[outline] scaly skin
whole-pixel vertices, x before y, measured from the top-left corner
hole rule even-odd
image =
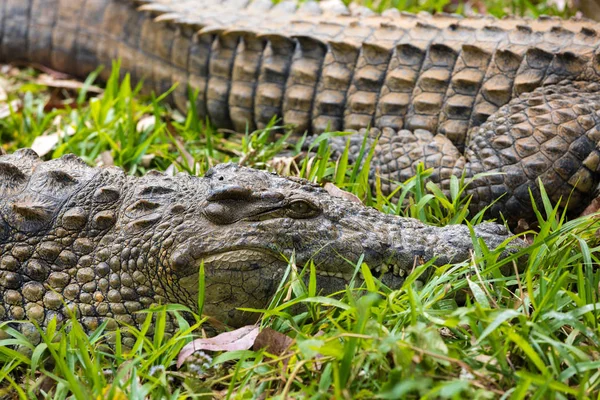
[[[135,312],[155,304],[174,302],[196,307],[199,265],[204,262],[206,273],[205,312],[228,324],[241,325],[255,318],[255,314],[241,313],[236,307],[264,308],[276,289],[292,255],[301,266],[312,258],[317,266],[319,288],[328,292],[342,288],[350,279],[356,262],[362,254],[384,283],[397,288],[414,266],[436,257],[436,264],[469,260],[472,240],[467,226],[430,227],[412,219],[387,215],[342,198],[334,197],[318,186],[299,179],[289,179],[265,172],[228,164],[215,167],[202,178],[179,174],[173,177],[152,172],[141,178],[127,176],[118,168],[92,168],[73,155],[43,163],[31,149],[0,157],[0,321],[30,319],[43,326],[55,317],[61,322],[68,316],[65,307],[75,312],[88,330],[92,330],[108,318],[138,324],[146,317]],[[486,223],[473,228],[492,250],[511,236],[502,225]],[[34,341],[39,339],[32,324],[19,325],[23,332]],[[517,239],[511,245],[515,250],[525,244]]]
[[[200,92],[196,102],[200,116],[209,118],[217,127],[244,130],[264,127],[273,116],[294,127],[298,133],[377,128],[372,134],[385,133],[376,156],[385,194],[394,190],[396,182],[412,174],[417,161],[439,170],[434,177],[446,189],[449,174],[473,176],[476,172],[503,172],[507,174],[478,180],[469,193],[474,195],[473,211],[478,211],[503,195],[492,211],[503,214],[513,226],[520,219],[532,220],[529,189],[539,203],[536,178],[540,177],[554,202],[571,196],[570,209],[575,214],[588,204],[598,183],[599,160],[597,131],[600,25],[589,20],[527,19],[462,18],[449,15],[411,15],[390,11],[378,16],[359,6],[349,11],[337,0],[304,3],[300,8],[287,0],[274,6],[270,0],[0,0],[0,58],[10,61],[21,60],[33,61],[82,77],[98,66],[120,57],[124,71],[131,72],[135,80],[145,78],[145,88],[163,92],[174,83],[180,83],[171,100],[181,108],[186,107],[188,85]]]

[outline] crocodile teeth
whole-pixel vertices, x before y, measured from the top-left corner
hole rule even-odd
[[[349,279],[350,274],[346,274],[342,272],[338,272],[334,273],[329,273],[328,275],[329,277],[333,277],[343,279]]]
[[[385,274],[385,273],[389,272],[390,268],[391,267],[387,264],[382,264],[380,267],[378,272],[381,272],[381,274]]]
[[[349,281],[352,277],[352,273],[337,272],[327,271],[317,271],[317,275],[331,278],[332,277],[342,279]]]

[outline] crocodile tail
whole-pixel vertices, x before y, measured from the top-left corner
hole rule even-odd
[[[207,53],[201,41],[193,42],[192,37],[198,27],[181,24],[172,24],[168,16],[163,16],[163,22],[154,22],[169,9],[159,7],[155,4],[147,5],[147,11],[141,11],[139,7],[143,7],[143,1],[121,0],[0,0],[0,60],[4,62],[29,62],[41,65],[72,75],[83,78],[100,66],[109,67],[114,60],[120,59],[122,71],[130,74],[134,83],[145,79],[144,91],[166,92],[175,82],[182,82],[181,88],[169,99],[184,108],[187,101],[186,83],[192,80],[190,75],[195,73],[193,83],[204,81],[195,75],[207,75],[205,68]],[[111,73],[110,68],[104,68],[101,76],[105,81]],[[196,8],[200,8],[209,2],[199,2]]]
[[[0,0],[0,62],[32,62],[83,78],[101,65],[110,66],[113,60],[121,59],[121,70],[130,74],[134,83],[144,80],[143,91],[162,93],[179,84],[169,99],[180,109],[187,109],[188,86],[198,93],[196,105],[200,118],[208,117],[217,127],[241,130],[265,127],[274,116],[288,115],[291,122],[298,122],[299,129],[311,129],[313,99],[326,49],[325,44],[311,36],[304,37],[302,29],[291,30],[286,21],[293,17],[324,11],[314,3],[299,8],[288,1],[275,6],[270,0],[217,0],[157,1],[139,0]],[[269,12],[270,28],[265,30],[257,22],[265,17],[265,12]],[[312,77],[306,81],[306,65],[313,63]],[[105,68],[101,76],[106,81],[111,68]]]
[[[106,28],[108,18],[118,7],[129,7],[122,1],[98,0],[92,1],[40,0],[2,0],[0,4],[0,59],[5,62],[23,61],[37,63],[73,75],[84,76],[109,59],[100,57],[104,46],[118,49],[116,42],[123,36],[111,37]],[[132,12],[123,12],[124,17],[130,17]],[[113,21],[115,25],[122,20]]]
[[[314,95],[326,50],[325,44],[308,34],[310,27],[291,29],[288,23],[292,17],[324,12],[315,2],[299,8],[288,1],[275,6],[271,0],[188,0],[184,1],[152,0],[0,0],[0,62],[32,62],[83,78],[101,65],[110,66],[113,60],[121,59],[121,70],[130,74],[133,82],[145,81],[143,91],[162,93],[179,84],[169,99],[181,109],[187,108],[188,86],[198,93],[196,105],[200,118],[208,117],[217,127],[241,130],[265,127],[274,116],[288,115],[291,122],[298,122],[300,128],[310,129]],[[269,12],[270,28],[266,29],[256,22],[265,18],[265,12]],[[312,76],[307,82],[306,65],[313,63]],[[106,81],[111,68],[105,68],[101,77]]]
[[[5,0],[0,3],[0,34],[1,38],[0,47],[0,60],[4,62],[11,61],[29,61],[28,50],[29,33],[33,0]]]

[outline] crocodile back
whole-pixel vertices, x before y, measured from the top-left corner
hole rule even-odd
[[[409,14],[392,11],[379,15],[362,8],[347,9],[340,2],[306,3],[298,8],[294,2],[281,2],[274,6],[270,0],[238,0],[216,1],[190,0],[1,0],[4,11],[1,48],[4,60],[27,59],[78,75],[85,75],[101,64],[121,58],[123,70],[131,73],[135,80],[145,79],[147,89],[163,92],[179,82],[171,100],[181,108],[186,107],[188,85],[198,92],[196,103],[200,116],[209,118],[218,127],[242,131],[265,127],[272,118],[293,126],[298,133],[371,127],[415,130],[419,128],[446,135],[459,149],[464,146],[468,132],[518,95],[565,79],[598,80],[596,54],[600,38],[600,25],[588,20],[563,20],[547,17],[536,19],[477,17],[465,18],[444,14]]]

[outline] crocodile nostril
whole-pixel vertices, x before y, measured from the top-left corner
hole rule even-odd
[[[272,191],[265,191],[267,192],[262,192],[260,195],[260,199],[274,202],[278,202],[283,200],[285,199],[285,195],[281,193]]]
[[[252,197],[252,190],[248,188],[237,185],[226,185],[221,187],[215,188],[209,193],[207,200],[210,202],[222,200],[246,200]]]
[[[238,219],[237,213],[233,212],[232,208],[220,203],[208,203],[204,209],[204,213],[207,218],[213,223],[221,225],[230,224],[234,222]]]

